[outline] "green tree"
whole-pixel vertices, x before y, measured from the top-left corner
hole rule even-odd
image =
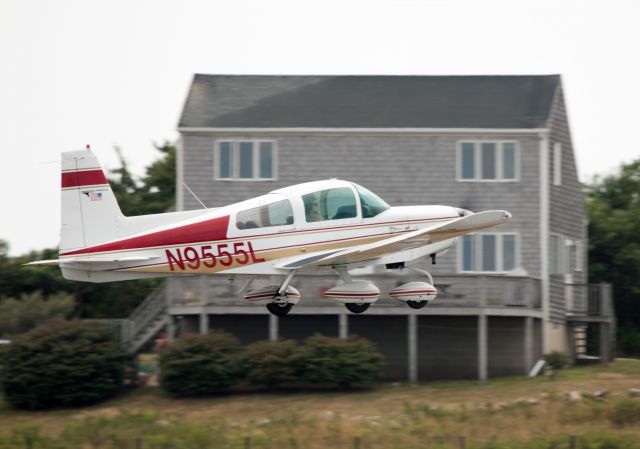
[[[53,270],[35,266],[26,267],[23,264],[33,260],[52,259],[58,258],[57,249],[49,249],[41,251],[34,251],[22,256],[16,257],[8,257],[8,250],[9,247],[7,243],[0,240],[0,297],[12,297],[17,298],[24,294],[32,293],[39,290],[45,297],[57,292],[63,291],[70,292],[72,289],[71,284],[62,277],[59,270]]]
[[[590,184],[588,193],[589,227],[589,272],[590,282],[608,281],[613,284],[616,314],[622,332],[631,329],[639,330],[640,324],[640,159],[628,164],[623,165],[618,173],[604,177],[598,177]]]
[[[4,298],[0,297],[0,336],[13,336],[27,331],[53,318],[64,319],[69,317],[74,307],[73,297],[65,292],[52,293],[49,297],[45,297],[40,291],[35,292],[23,294],[20,298]]]
[[[143,215],[167,212],[174,209],[176,168],[175,164],[176,152],[175,145],[165,141],[162,145],[155,145],[156,149],[162,154],[161,158],[155,161],[147,167],[145,175],[137,182],[128,169],[128,164],[120,148],[115,148],[120,161],[120,167],[112,171],[109,180],[112,188],[124,215]]]

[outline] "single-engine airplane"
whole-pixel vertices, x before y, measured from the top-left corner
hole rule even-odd
[[[335,272],[341,281],[323,294],[343,304],[353,313],[362,313],[381,296],[380,290],[370,281],[352,279],[348,270],[373,265],[384,265],[388,269],[410,268],[425,275],[429,281],[409,282],[392,289],[387,295],[418,310],[436,298],[437,292],[430,274],[411,266],[428,257],[435,258],[453,246],[459,236],[503,223],[511,218],[511,214],[503,209],[473,213],[464,209],[446,206],[413,206],[391,207],[374,193],[355,183],[335,179],[304,183],[276,190],[264,195],[220,208],[126,217],[122,214],[108,181],[94,154],[89,150],[62,153],[61,234],[59,259],[31,262],[40,265],[58,265],[66,279],[89,282],[104,282],[185,274],[238,275],[281,275],[283,282],[248,291],[244,300],[265,305],[272,314],[285,316],[300,299],[300,292],[289,284],[297,273]]]

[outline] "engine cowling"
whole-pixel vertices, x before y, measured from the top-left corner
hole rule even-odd
[[[272,302],[278,292],[280,285],[276,284],[271,284],[248,292],[244,297],[244,299],[253,303],[264,305]],[[293,304],[297,304],[301,298],[300,292],[295,288],[291,286],[287,286],[286,292],[287,302]]]
[[[431,301],[435,299],[437,294],[437,290],[434,286],[427,282],[410,282],[394,288],[388,293],[391,298],[403,301]]]
[[[371,282],[363,280],[356,280],[346,283],[340,284],[324,292],[324,296],[335,300],[341,303],[361,303],[363,304],[376,302],[380,296],[380,290]]]

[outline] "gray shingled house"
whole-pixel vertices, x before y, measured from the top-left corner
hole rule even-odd
[[[209,208],[236,202],[292,184],[321,179],[338,178],[354,181],[377,193],[391,205],[446,204],[471,210],[508,209],[513,215],[511,222],[486,232],[466,236],[434,266],[424,261],[440,292],[438,299],[423,310],[414,310],[384,297],[363,315],[353,315],[320,294],[336,283],[337,277],[315,276],[297,277],[295,284],[304,298],[287,317],[270,316],[264,308],[242,302],[242,280],[230,282],[213,277],[170,278],[164,293],[148,303],[168,301],[169,320],[157,322],[179,332],[207,332],[215,327],[228,330],[247,343],[264,338],[304,338],[315,333],[339,336],[357,334],[373,340],[387,359],[387,376],[396,379],[469,378],[528,373],[544,352],[561,351],[577,356],[592,353],[608,361],[612,353],[614,326],[609,285],[587,285],[587,216],[577,172],[560,76],[245,76],[195,75],[178,126],[181,138],[178,156],[178,210],[202,207],[182,185],[186,184]],[[365,274],[384,291],[400,284],[382,268]]]

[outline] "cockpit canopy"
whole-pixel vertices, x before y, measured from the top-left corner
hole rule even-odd
[[[357,184],[353,184],[359,194],[362,210],[363,218],[369,218],[374,217],[390,208],[388,204],[377,195],[369,190]]]
[[[306,193],[299,194],[295,189],[296,185],[291,188],[283,189],[255,199],[260,205],[254,205],[238,212],[236,216],[236,227],[241,230],[294,224],[294,208],[291,202],[299,204],[297,198],[301,199],[304,207],[304,221],[308,223],[332,220],[351,219],[358,217],[358,210],[362,211],[362,218],[373,218],[391,207],[375,194],[362,186],[344,181],[334,181],[330,183],[325,181],[317,183],[317,190],[306,189]]]
[[[360,202],[363,218],[370,218],[375,216],[388,209],[390,206],[376,195],[363,187],[353,183],[357,193],[357,198],[354,194],[353,188],[347,187],[341,187],[331,188],[309,193],[302,196],[303,203],[305,208],[305,218],[307,222],[312,222],[352,218],[356,218],[358,214],[357,210],[357,202]]]

